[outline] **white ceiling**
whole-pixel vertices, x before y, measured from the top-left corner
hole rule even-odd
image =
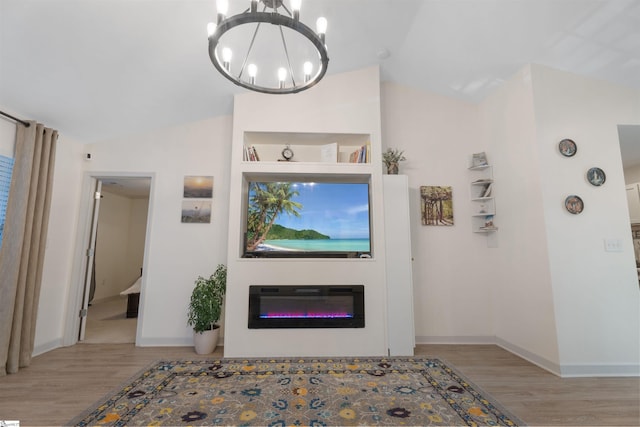
[[[45,123],[78,142],[93,142],[230,113],[234,94],[243,91],[219,75],[208,59],[206,25],[215,15],[215,0],[0,0],[0,106],[10,113]],[[380,64],[383,79],[476,103],[527,63],[538,63],[640,89],[640,0],[305,0],[301,14],[302,21],[313,27],[316,16],[325,15],[328,20],[329,74]],[[232,14],[245,9],[249,0],[230,0]]]

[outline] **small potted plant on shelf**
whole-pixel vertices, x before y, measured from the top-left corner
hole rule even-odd
[[[401,150],[397,149],[388,148],[382,155],[384,163],[387,169],[387,174],[398,174],[399,170],[399,161],[405,161],[406,159]]]
[[[216,324],[220,318],[226,287],[227,270],[225,265],[219,264],[213,274],[208,278],[199,276],[195,282],[195,286],[192,292],[188,310],[188,325],[193,327],[194,331],[194,341],[196,353],[201,354],[208,354],[214,351],[218,341],[219,335],[219,325]]]

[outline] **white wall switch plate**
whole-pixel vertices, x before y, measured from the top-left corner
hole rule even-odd
[[[607,252],[622,252],[622,240],[620,239],[606,239],[604,240],[605,250]]]

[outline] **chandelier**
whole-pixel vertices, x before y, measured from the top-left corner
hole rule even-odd
[[[229,4],[228,0],[217,0],[217,22],[207,24],[208,36],[209,56],[216,69],[225,77],[237,85],[254,91],[271,94],[285,94],[296,93],[310,88],[319,82],[326,73],[329,60],[325,43],[327,20],[323,17],[318,18],[315,31],[300,21],[301,0],[290,0],[290,9],[285,5],[283,0],[250,0],[249,8],[237,15],[227,16]],[[233,60],[238,51],[245,55],[238,61]]]

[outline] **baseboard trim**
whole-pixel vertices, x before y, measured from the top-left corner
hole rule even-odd
[[[143,347],[179,347],[188,346],[186,347],[194,346],[194,342],[193,337],[177,337],[171,338],[157,337],[155,338],[142,338],[136,341],[136,346]],[[224,337],[220,336],[217,345],[222,347],[224,343]]]
[[[605,365],[560,365],[496,336],[416,336],[415,340],[416,344],[440,344],[445,345],[449,344],[460,345],[484,345],[489,344],[496,345],[513,354],[561,378],[582,377],[636,377],[640,376],[640,365],[627,364]]]
[[[193,337],[175,337],[171,338],[159,337],[153,338],[141,338],[136,341],[136,346],[143,347],[171,347],[190,346],[194,346]]]
[[[32,355],[34,357],[45,353],[64,346],[63,343],[63,339],[59,338],[51,341],[34,346],[34,349]]]
[[[473,345],[492,344],[496,343],[495,336],[415,336],[415,344],[454,344],[458,345],[467,344]]]
[[[495,344],[500,347],[520,357],[557,376],[562,377],[560,365],[557,364],[535,354],[529,351],[511,343],[499,337],[495,337]]]
[[[624,364],[618,365],[561,365],[562,373],[561,377],[565,378],[578,377],[640,377],[640,365]]]

